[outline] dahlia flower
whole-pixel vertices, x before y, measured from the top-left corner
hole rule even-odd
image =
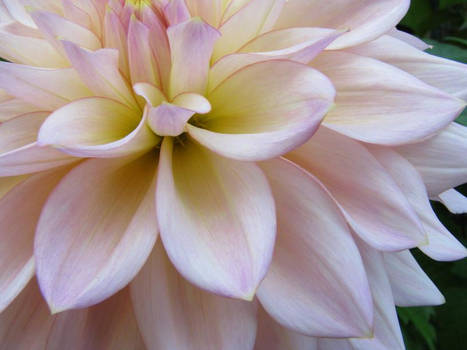
[[[0,0],[0,57],[10,62],[0,62],[0,312],[0,347],[6,349],[95,349],[220,350],[331,349],[396,350],[404,347],[394,306],[436,305],[444,302],[443,296],[420,268],[408,249],[417,247],[436,261],[465,258],[467,250],[442,226],[431,209],[428,198],[440,200],[456,213],[467,211],[466,199],[453,188],[467,180],[467,128],[452,122],[465,106],[467,74],[466,65],[429,55],[423,42],[394,28],[408,9],[409,0]]]

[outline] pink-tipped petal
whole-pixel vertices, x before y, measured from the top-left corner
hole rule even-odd
[[[102,49],[92,52],[81,48],[69,41],[63,41],[63,45],[68,56],[73,66],[76,70],[81,78],[89,88],[95,95],[114,99],[120,101],[137,110],[139,107],[131,90],[128,84],[119,71],[118,51],[114,49]]]
[[[190,13],[185,0],[172,0],[167,3],[164,7],[163,12],[167,21],[168,21],[169,27],[186,21],[190,19],[191,17]]]
[[[397,39],[405,42],[413,47],[414,47],[422,51],[424,51],[430,48],[430,45],[427,44],[423,41],[417,37],[408,33],[401,31],[394,27],[393,29],[392,29],[388,32],[386,34]]]
[[[88,160],[74,168],[60,183],[49,198],[43,210],[39,221],[35,238],[34,253],[39,283],[43,294],[53,312],[59,312],[67,309],[84,307],[98,303],[121,289],[132,280],[146,260],[157,237],[157,226],[154,205],[155,160],[153,154],[149,153],[135,160],[130,158]]]
[[[9,93],[9,94],[37,107],[41,110],[53,110],[75,99],[86,97],[92,94],[81,81],[79,77],[75,71],[71,69],[50,69],[27,66],[4,62],[0,62],[0,87]]]
[[[221,25],[219,29],[221,36],[215,46],[212,59],[214,61],[225,55],[235,52],[248,42],[258,35],[271,30],[286,0],[252,0],[247,2],[243,1],[241,8]]]
[[[188,138],[173,147],[173,139],[165,137],[162,145],[157,187],[157,213],[162,240],[170,258],[180,273],[193,283],[212,292],[228,296],[251,300],[258,285],[264,276],[271,260],[276,228],[274,202],[266,178],[256,165],[223,158],[203,148]]]
[[[170,97],[174,97],[180,93],[187,92],[193,92],[201,94],[205,93],[207,83],[209,64],[214,44],[220,35],[218,31],[198,18],[195,18],[168,28],[167,33],[170,45],[172,63],[170,75]]]
[[[411,254],[409,250],[400,252],[383,254],[385,267],[389,278],[394,299],[395,305],[404,307],[413,306],[439,305],[444,303],[445,299],[438,289],[425,273]]]
[[[105,13],[103,24],[103,39],[104,47],[116,49],[119,53],[118,57],[119,61],[118,65],[123,75],[127,78],[130,76],[129,69],[128,55],[127,44],[127,33],[117,13],[115,13],[112,9],[108,8]]]
[[[51,145],[69,154],[79,157],[102,157],[107,158],[124,156],[145,151],[155,146],[160,139],[149,130],[146,124],[146,116],[138,120],[139,116],[135,112],[119,102],[107,98],[93,97],[73,102],[57,110],[49,116],[41,127],[38,136],[38,142],[42,145]]]
[[[160,86],[160,78],[157,64],[149,43],[150,32],[148,27],[147,27],[134,17],[131,17],[128,33],[128,45],[129,65],[132,84],[140,82],[145,82]]]
[[[414,167],[405,159],[395,152],[386,148],[374,146],[368,146],[369,149],[395,181],[404,194],[422,222],[423,228],[427,235],[428,242],[419,246],[422,251],[432,258],[437,260],[446,261],[461,259],[467,256],[467,250],[443,225],[439,220],[431,207],[427,193],[421,177]]]
[[[466,182],[467,176],[467,137],[467,127],[461,125],[456,123],[451,123],[448,127],[434,137],[419,143],[398,147],[397,151],[410,161],[421,175],[428,191],[429,197],[435,197],[441,193],[460,185]]]
[[[406,43],[391,36],[386,35],[366,44],[359,46],[350,49],[350,52],[365,56],[374,58],[397,67],[407,72],[430,85],[461,99],[467,99],[467,65],[462,63],[428,54]]]
[[[199,289],[183,279],[174,268],[165,253],[162,244],[157,243],[147,262],[130,286],[133,301],[136,315],[141,332],[149,350],[220,350],[249,350],[253,347],[256,330],[256,303],[224,298]]]
[[[395,145],[418,141],[433,135],[452,122],[465,106],[463,102],[430,86],[401,70],[377,60],[345,52],[326,52],[319,55],[311,64],[330,78],[337,90],[336,106],[330,112],[324,121],[326,126],[350,137],[367,142],[388,145]]]
[[[177,136],[181,134],[185,131],[185,126],[187,122],[195,113],[194,111],[179,107],[173,104],[163,102],[160,106],[149,108],[148,115],[148,124],[155,133],[160,136]]]
[[[453,189],[450,189],[438,195],[438,200],[445,205],[448,210],[452,213],[457,214],[462,214],[467,213],[467,197]]]
[[[333,337],[357,337],[369,334],[373,316],[371,295],[360,255],[340,210],[323,186],[312,176],[289,161],[281,159],[260,163],[272,188],[278,215],[278,232],[273,259],[270,268],[257,293],[258,299],[271,316],[283,325],[298,332],[312,336]]]
[[[226,157],[242,160],[265,160],[285,153],[303,143],[312,135],[331,106],[334,96],[334,89],[328,79],[320,73],[302,64],[283,60],[255,63],[238,71],[226,79],[207,96],[213,108],[207,115],[198,116],[194,124],[200,126],[187,125],[188,133],[201,144]]]
[[[396,25],[403,17],[409,8],[410,0],[339,0],[324,4],[317,0],[292,0],[286,2],[279,18],[275,26],[277,28],[285,28],[301,26],[333,28],[338,29],[349,29],[349,32],[338,39],[330,46],[334,49],[339,49],[360,44],[375,39],[388,31]]]
[[[0,247],[0,312],[4,310],[26,285],[34,274],[33,247],[35,230],[42,208],[50,193],[69,169],[64,168],[50,172],[45,172],[26,178],[1,178],[0,185],[3,193],[6,185],[10,188],[0,199],[0,225],[5,228],[0,231],[0,238],[2,243]]]
[[[360,144],[350,139],[324,127],[320,127],[310,140],[301,147],[287,154],[287,158],[302,166],[321,181],[332,194],[340,205],[347,220],[356,233],[369,244],[380,250],[393,251],[414,247],[426,242],[426,237],[421,224],[413,209],[395,182],[373,156]]]
[[[31,15],[36,25],[47,40],[60,52],[66,57],[61,41],[62,40],[72,41],[79,46],[93,51],[101,48],[102,46],[100,39],[90,30],[60,16],[59,15],[48,12],[37,11],[32,13]]]

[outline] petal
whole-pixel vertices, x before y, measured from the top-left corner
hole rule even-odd
[[[343,337],[362,336],[369,334],[373,315],[371,295],[359,252],[347,227],[345,220],[336,204],[322,185],[315,178],[290,162],[282,159],[277,159],[260,164],[270,183],[276,203],[278,216],[278,233],[273,260],[268,272],[257,293],[258,299],[269,314],[280,323],[288,328],[303,334],[326,337]]]
[[[236,51],[249,41],[258,35],[271,30],[286,0],[252,0],[247,2],[234,14],[223,23],[219,29],[221,36],[215,45],[212,58],[213,62],[225,55],[232,53]]]
[[[225,56],[218,60],[211,68],[209,73],[208,90],[210,92],[225,79],[238,70],[254,63],[277,59],[287,59],[306,64],[308,63],[336,38],[343,32],[320,28],[293,28],[289,29],[269,32],[259,37],[248,44],[241,49],[241,53],[236,53]]]
[[[324,121],[326,126],[346,135],[365,142],[392,145],[414,142],[433,135],[454,120],[464,107],[463,102],[427,85],[421,81],[398,69],[376,60],[344,52],[329,52],[320,54],[311,64],[330,78],[337,90],[336,107],[331,110]]]
[[[45,172],[26,178],[0,178],[2,187],[8,182],[10,186],[12,181],[17,184],[0,198],[0,225],[5,228],[0,231],[0,239],[2,243],[0,247],[0,312],[6,308],[27,284],[34,274],[33,247],[35,229],[43,206],[51,192],[69,168],[63,168],[57,171]]]
[[[287,157],[307,170],[318,178],[334,196],[342,209],[347,221],[357,234],[369,244],[380,250],[394,251],[416,246],[425,242],[426,238],[418,218],[404,195],[394,181],[372,155],[361,144],[322,126],[306,144],[288,154]]]
[[[172,0],[165,5],[163,9],[164,15],[168,22],[169,26],[172,26],[188,20],[192,17],[191,16],[185,0]]]
[[[158,243],[144,266],[131,285],[131,290],[136,314],[141,331],[149,350],[199,350],[249,350],[253,347],[256,330],[256,303],[225,298],[203,291],[191,285],[179,275],[171,264],[164,251],[162,244]]]
[[[157,135],[164,136],[177,136],[181,134],[185,131],[185,126],[187,122],[195,113],[194,111],[179,107],[173,104],[163,102],[161,105],[149,109],[148,118],[148,123],[151,128]]]
[[[160,86],[160,80],[158,66],[149,44],[149,39],[150,33],[148,28],[134,17],[131,17],[128,33],[128,47],[129,63],[131,80],[133,84],[140,82],[146,82]]]
[[[232,297],[247,299],[252,298],[269,265],[273,249],[276,229],[274,203],[265,177],[256,165],[225,159],[201,147],[189,139],[184,140],[173,149],[173,140],[165,137],[162,145],[157,188],[157,213],[162,240],[169,256],[179,272],[192,283],[210,291]]]
[[[390,30],[387,34],[399,40],[403,41],[412,46],[418,49],[424,51],[431,47],[423,41],[417,37],[408,33],[398,30],[395,26],[394,28]]]
[[[10,63],[0,62],[0,87],[6,91],[11,95],[16,97],[43,110],[53,110],[75,99],[86,97],[92,94],[83,84],[74,70],[70,69],[50,69],[38,68]]]
[[[448,127],[435,136],[423,142],[398,147],[397,151],[410,161],[421,175],[426,186],[430,197],[434,197],[445,191],[463,184],[467,178],[467,138],[467,128],[457,123],[451,123]]]
[[[114,99],[122,102],[133,108],[140,109],[129,86],[119,71],[118,58],[118,51],[114,49],[102,49],[92,52],[88,51],[77,46],[71,42],[63,41],[63,45],[68,56],[73,66],[76,70],[81,78],[95,95]]]
[[[359,246],[370,285],[373,298],[375,311],[374,324],[374,333],[372,338],[363,339],[350,339],[351,349],[360,350],[405,350],[404,342],[402,336],[395,307],[389,279],[385,269],[382,253],[366,245],[362,242],[359,242]]]
[[[47,349],[68,349],[72,343],[74,349],[112,349],[145,350],[146,348],[138,328],[131,301],[129,289],[125,288],[114,296],[95,306],[90,308],[78,310],[72,310],[61,313],[56,316],[52,327],[49,333],[47,344]]]
[[[425,273],[411,254],[409,250],[395,253],[383,253],[385,268],[388,274],[394,299],[396,305],[405,307],[412,306],[441,305],[446,301],[438,289]]]
[[[226,1],[222,0],[184,0],[187,6],[192,17],[200,17],[209,24],[214,27],[218,27],[220,23],[225,8],[229,5],[225,5]]]
[[[124,105],[111,99],[99,97],[92,97],[73,102],[57,110],[48,117],[40,129],[38,136],[38,143],[42,145],[51,145],[67,153],[80,157],[102,157],[106,158],[123,156],[144,151],[154,147],[159,140],[149,129],[146,124],[146,116],[138,121],[138,114]]]
[[[461,99],[467,99],[467,65],[462,63],[428,54],[398,39],[386,35],[363,45],[351,48],[350,51],[357,54],[374,58],[397,67],[407,72],[430,85]]]
[[[334,49],[339,49],[370,41],[380,36],[395,26],[403,17],[409,8],[410,0],[343,0],[333,1],[323,6],[319,0],[293,0],[286,3],[274,28],[284,28],[304,26],[331,28],[348,28],[350,31],[330,45]]]
[[[157,236],[157,228],[154,205],[154,188],[155,166],[154,155],[150,153],[136,160],[125,158],[105,160],[99,159],[86,161],[75,168],[63,179],[49,198],[44,208],[37,228],[34,251],[37,268],[37,274],[41,290],[53,313],[68,309],[84,307],[98,303],[121,289],[133,278],[144,263],[152,248]]]
[[[195,92],[204,95],[206,87],[210,60],[214,44],[220,35],[217,30],[204,22],[198,18],[195,18],[190,20],[168,28],[167,33],[170,45],[172,65],[170,79],[170,97],[173,97],[182,92]],[[190,56],[189,60],[185,59]]]
[[[60,41],[63,40],[72,41],[79,46],[93,51],[101,48],[102,46],[100,39],[90,30],[60,16],[49,12],[38,11],[30,14],[39,29],[46,39],[60,52],[66,57],[63,47]]]
[[[389,149],[381,147],[374,146],[369,148],[372,153],[395,181],[404,194],[422,222],[423,229],[427,233],[428,243],[418,247],[426,254],[436,260],[447,261],[461,259],[467,256],[467,250],[462,245],[443,225],[438,219],[432,208],[422,179],[413,166],[405,159],[395,152]]]
[[[43,39],[27,36],[17,35],[7,32],[4,28],[0,28],[0,57],[11,62],[34,66],[52,68],[61,68],[69,66],[67,59],[60,55],[50,43]],[[42,54],[37,54],[39,52]]]
[[[313,337],[309,337],[298,333],[281,326],[277,323],[261,308],[258,313],[258,330],[254,350],[319,350],[318,345],[318,339]]]
[[[54,317],[51,316],[46,304],[43,300],[39,289],[35,280],[32,280],[23,291],[4,312],[0,313],[0,343],[4,349],[46,349],[49,332],[54,322]]]
[[[203,145],[224,156],[241,160],[264,160],[287,152],[306,141],[314,132],[331,105],[334,97],[334,90],[328,79],[320,73],[304,65],[295,62],[278,60],[254,64],[237,71],[214,89],[207,97],[212,106],[211,112],[205,115],[198,116],[194,123],[203,127],[203,129],[187,124],[189,134]]]
[[[0,103],[0,122],[4,122],[9,120],[13,118],[27,113],[35,112],[39,109],[35,106],[27,103],[17,98],[11,97],[3,99]]]
[[[462,214],[467,213],[467,197],[453,189],[450,189],[438,195],[439,201],[443,203],[448,209],[451,213],[458,214]]]
[[[36,142],[37,133],[41,124],[48,114],[47,112],[35,112],[16,117],[0,125],[0,176],[11,176],[24,174],[41,171],[60,166],[75,161],[73,158],[59,151],[49,147],[39,147]]]
[[[123,75],[127,78],[130,76],[129,69],[128,55],[127,42],[127,33],[118,15],[115,11],[110,8],[107,9],[105,13],[103,24],[104,37],[103,39],[104,47],[109,48],[116,49],[119,53],[118,57],[119,59],[119,68]]]

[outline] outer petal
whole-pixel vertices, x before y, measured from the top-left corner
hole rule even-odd
[[[114,99],[123,102],[129,106],[138,110],[139,107],[131,90],[127,83],[119,71],[118,51],[113,49],[103,49],[93,52],[80,48],[71,42],[63,41],[63,45],[68,56],[73,66],[79,74],[81,78],[95,95]]]
[[[0,316],[0,341],[3,349],[36,349],[59,350],[71,347],[77,350],[100,349],[112,349],[119,348],[131,350],[142,350],[146,349],[142,341],[133,312],[128,290],[123,291],[95,307],[87,309],[65,312],[58,315],[51,315],[35,281],[33,279],[15,301]]]
[[[339,49],[370,41],[380,36],[395,26],[403,17],[409,8],[410,0],[335,0],[329,3],[324,6],[320,0],[291,0],[286,3],[276,24],[275,28],[285,28],[301,26],[323,27],[340,29],[345,28],[351,29],[348,33],[344,35],[330,46],[334,49]]]
[[[442,58],[423,52],[409,44],[390,36],[382,36],[376,40],[350,49],[351,52],[361,55],[371,57],[390,64],[399,68],[409,73],[432,86],[444,91],[461,99],[467,99],[467,65],[462,63]]]
[[[414,211],[401,191],[394,181],[372,155],[360,144],[327,128],[321,127],[315,135],[303,146],[289,153],[287,157],[319,178],[339,203],[348,222],[359,236],[377,249],[393,251],[416,246],[426,241],[420,222]]]
[[[431,47],[423,41],[417,37],[408,33],[399,30],[395,27],[386,34],[389,35],[397,39],[405,42],[413,47],[423,51]]]
[[[55,317],[55,320],[48,336],[47,349],[54,350],[59,350],[69,348],[72,343],[73,348],[78,350],[97,349],[111,349],[146,350],[145,346],[138,327],[134,313],[129,290],[125,288],[114,296],[95,306],[90,308],[79,310],[73,310],[61,313]]]
[[[266,162],[261,165],[271,185],[276,202],[278,217],[278,235],[273,260],[268,272],[257,293],[258,298],[263,306],[278,322],[291,329],[307,335],[330,337],[347,337],[367,335],[370,331],[373,315],[371,295],[360,255],[339,209],[324,187],[312,176],[288,161],[280,159]]]
[[[57,110],[48,117],[39,131],[38,142],[42,145],[52,145],[67,153],[80,157],[119,157],[148,150],[156,144],[159,138],[152,133],[147,126],[145,117],[138,121],[138,115],[126,106],[116,101],[106,98],[94,97],[79,100],[71,103]]]
[[[467,140],[467,127],[452,122],[449,126],[437,135],[425,141],[411,145],[402,146],[397,148],[397,151],[410,161],[421,175],[426,186],[430,197],[434,197],[447,190],[462,184],[467,180]]]
[[[6,95],[1,97],[0,106],[0,122],[4,122],[13,118],[20,115],[24,114],[38,111],[38,108],[35,106],[27,103],[17,98]]]
[[[170,45],[172,63],[170,81],[170,97],[173,97],[180,93],[187,92],[194,92],[204,94],[206,89],[209,65],[210,60],[214,44],[220,35],[215,29],[198,18],[190,20],[168,28],[167,33]]]
[[[69,64],[67,60],[57,52],[53,46],[44,39],[34,37],[11,34],[4,26],[0,30],[0,57],[11,62],[34,66],[52,68],[60,68],[67,67]],[[40,51],[40,55],[36,54]]]
[[[256,303],[225,298],[203,291],[193,286],[183,279],[172,266],[163,249],[162,244],[157,244],[146,264],[131,284],[131,290],[136,314],[141,331],[149,350],[200,350],[249,350],[253,347],[256,331]]]
[[[464,108],[463,102],[427,85],[421,81],[398,69],[373,59],[343,52],[322,53],[311,64],[329,77],[336,87],[337,93],[336,106],[327,116],[324,122],[326,126],[353,138],[367,142],[389,145],[393,145],[417,141],[433,135],[451,122]]]
[[[438,195],[439,201],[443,203],[447,207],[449,211],[455,214],[460,214],[467,213],[467,197],[466,197],[460,193],[453,189],[450,189]]]
[[[224,156],[242,160],[263,160],[283,154],[303,143],[314,133],[324,115],[331,105],[334,97],[334,90],[328,79],[320,73],[304,65],[295,62],[278,60],[258,63],[246,67],[233,74],[214,89],[207,97],[212,106],[211,112],[198,118],[197,124],[203,127],[203,129],[191,125],[187,126],[189,134],[203,145]]]
[[[369,148],[373,154],[393,178],[403,192],[421,220],[424,229],[427,234],[428,240],[428,244],[419,247],[424,253],[436,260],[454,260],[463,258],[467,256],[467,251],[447,229],[441,223],[432,209],[422,180],[419,174],[408,161],[395,152],[389,149],[374,146]]]
[[[91,92],[83,84],[74,70],[70,69],[46,69],[20,65],[4,62],[0,62],[0,87],[12,95],[43,110],[53,110],[67,103],[72,100],[90,96]]]
[[[357,350],[405,350],[404,344],[394,304],[394,301],[388,276],[385,270],[382,254],[376,250],[360,242],[359,247],[367,273],[373,297],[375,310],[374,327],[374,334],[372,338],[364,339],[350,339],[351,348]]]
[[[17,185],[0,198],[0,224],[3,228],[0,232],[1,243],[0,248],[0,312],[4,310],[26,285],[34,274],[33,247],[35,229],[43,206],[49,194],[68,169],[51,172],[44,172],[33,176],[27,179],[21,178],[1,178],[0,184],[2,188],[13,183]]]
[[[264,276],[269,265],[274,244],[276,226],[274,205],[268,184],[260,169],[253,164],[229,160],[218,156],[202,148],[189,139],[183,141],[183,146],[178,145],[173,149],[172,138],[165,138],[162,145],[157,188],[157,211],[162,240],[170,258],[180,273],[193,283],[205,289],[228,296],[247,299],[252,299],[258,284]]]
[[[88,160],[77,167],[66,176],[48,199],[41,216],[38,226],[35,241],[35,255],[38,279],[44,296],[53,312],[58,312],[66,309],[85,307],[101,301],[123,288],[136,274],[147,258],[157,237],[157,229],[154,205],[154,189],[151,184],[155,174],[155,162],[151,153],[134,161],[127,158],[112,160]]]
[[[440,305],[446,301],[438,289],[421,268],[408,250],[400,252],[394,253],[384,253],[384,258],[385,268],[388,274],[395,303],[399,306],[411,306]]]
[[[258,330],[254,350],[318,350],[318,339],[313,337],[309,337],[290,330],[280,325],[276,322],[261,308],[258,313]]]
[[[222,36],[215,45],[212,59],[215,61],[221,57],[236,51],[249,41],[258,35],[268,31],[272,28],[286,0],[252,0],[247,2],[234,14],[223,23],[219,29]]]

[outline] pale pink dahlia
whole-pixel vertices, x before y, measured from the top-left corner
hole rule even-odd
[[[404,348],[394,306],[431,305],[443,303],[443,297],[407,250],[416,247],[437,261],[465,258],[467,250],[442,226],[431,209],[428,198],[439,199],[455,212],[467,212],[466,198],[451,189],[467,179],[467,128],[453,123],[467,96],[467,66],[425,54],[423,42],[394,29],[409,7],[409,0],[0,0],[0,56],[10,62],[0,62],[0,349],[300,350],[396,350]]]

